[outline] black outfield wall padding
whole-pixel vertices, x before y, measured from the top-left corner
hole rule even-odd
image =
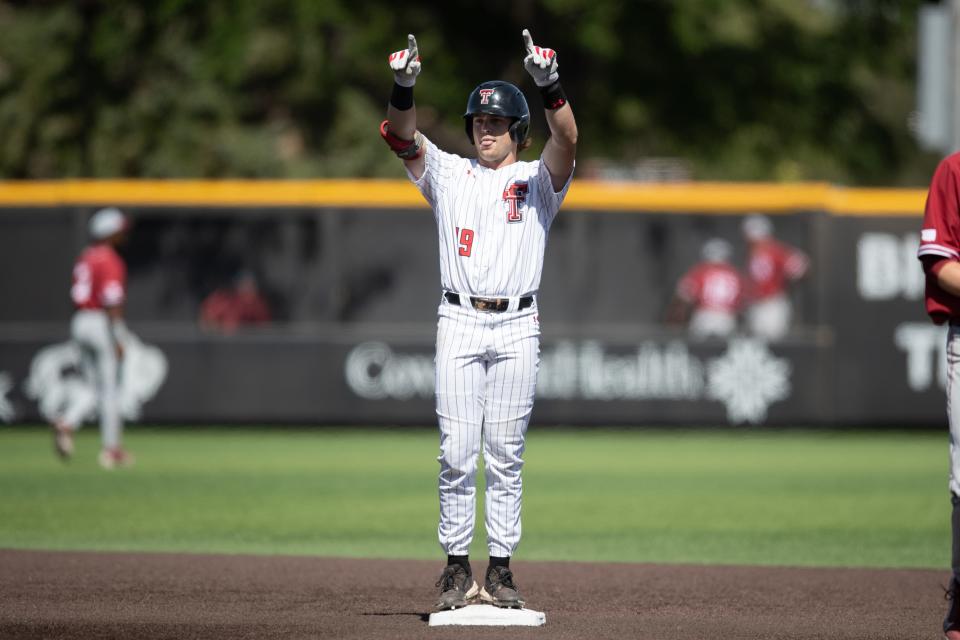
[[[924,194],[916,191],[847,191],[819,185],[779,188],[766,185],[608,189],[576,183],[550,234],[539,299],[542,332],[541,365],[533,423],[574,424],[938,425],[944,423],[944,329],[931,325],[922,312],[923,275],[915,258]],[[270,185],[206,188],[194,182],[173,193],[168,186],[131,183],[72,191],[55,182],[62,203],[42,200],[33,188],[0,186],[0,311],[0,420],[40,420],[39,401],[26,393],[32,365],[42,348],[66,341],[71,310],[68,294],[72,262],[84,244],[86,218],[102,204],[121,204],[135,222],[124,253],[129,269],[128,324],[144,341],[161,349],[169,366],[166,381],[144,408],[140,421],[188,423],[433,424],[433,345],[440,291],[434,218],[405,184],[275,185],[276,203],[260,192]],[[788,337],[768,345],[742,329],[728,338],[697,342],[664,318],[679,277],[698,259],[704,241],[719,236],[733,244],[735,264],[744,269],[747,255],[740,224],[753,211],[769,215],[777,238],[809,254],[811,271],[788,292],[795,315]],[[239,273],[253,274],[271,311],[272,323],[227,334],[202,328],[199,319],[205,297],[234,281]],[[97,200],[106,189],[121,201]],[[77,378],[66,365],[63,384]]]

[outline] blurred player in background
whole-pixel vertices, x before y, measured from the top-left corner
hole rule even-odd
[[[953,154],[942,161],[935,172],[928,193],[918,255],[926,275],[925,308],[932,321],[937,325],[949,324],[946,344],[947,376],[947,410],[950,436],[949,453],[949,484],[952,506],[951,526],[952,536],[952,577],[946,594],[950,604],[943,623],[943,630],[948,640],[960,640],[960,154]]]
[[[789,284],[802,278],[808,270],[809,259],[802,251],[774,239],[772,235],[772,224],[768,217],[756,213],[745,218],[742,225],[743,234],[749,245],[748,261],[747,320],[750,333],[765,340],[780,340],[787,334],[792,322],[792,308],[787,289]]]
[[[73,269],[71,295],[75,310],[71,323],[71,337],[80,348],[85,376],[96,383],[102,447],[98,459],[101,466],[107,469],[132,465],[135,458],[122,448],[122,425],[119,388],[120,369],[127,332],[123,313],[126,294],[126,265],[115,248],[125,240],[129,225],[128,219],[118,208],[99,209],[90,219],[88,229],[92,242],[80,255]],[[53,421],[56,451],[65,460],[74,453],[74,433],[81,425],[86,409],[69,406]]]
[[[744,294],[744,280],[740,273],[730,262],[732,251],[730,243],[720,238],[712,238],[703,245],[701,252],[702,260],[685,273],[678,283],[667,312],[667,321],[674,324],[687,323],[689,335],[696,339],[730,336],[735,332]]]
[[[218,288],[205,298],[201,305],[199,323],[203,329],[233,335],[240,327],[262,326],[270,323],[272,315],[267,301],[261,293],[255,276],[251,271],[242,270],[235,277],[230,286]]]
[[[533,406],[539,360],[539,314],[536,296],[539,287],[548,232],[568,189],[573,173],[578,130],[573,114],[560,85],[555,51],[534,46],[530,33],[524,29],[525,68],[540,89],[550,135],[538,160],[521,162],[517,156],[531,144],[528,135],[530,115],[526,99],[518,87],[503,81],[484,82],[476,87],[467,100],[464,129],[478,156],[473,160],[444,152],[417,131],[413,89],[421,64],[414,35],[408,36],[408,48],[388,56],[395,81],[381,135],[403,162],[409,176],[433,209],[438,229],[442,294],[439,309],[436,362],[436,404],[440,433],[440,519],[437,535],[448,559],[439,581],[438,610],[462,607],[475,596],[500,607],[521,608],[524,604],[508,564],[521,536],[521,473],[526,432]],[[489,562],[481,588],[474,582],[468,557],[475,521],[475,478],[481,447],[486,470],[486,522]]]

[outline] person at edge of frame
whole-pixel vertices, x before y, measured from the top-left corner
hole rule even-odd
[[[938,325],[948,324],[946,347],[947,375],[947,394],[946,401],[949,430],[949,487],[952,506],[951,520],[952,544],[952,573],[946,596],[949,603],[942,627],[947,640],[960,640],[960,382],[957,378],[960,374],[960,153],[955,153],[942,160],[935,171],[928,191],[918,253],[925,275],[925,308],[931,320]]]

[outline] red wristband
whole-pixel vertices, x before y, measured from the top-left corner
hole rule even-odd
[[[423,145],[423,138],[419,131],[415,131],[414,140],[406,140],[398,137],[389,131],[389,120],[385,120],[381,123],[380,130],[380,134],[389,146],[401,159],[410,160],[418,158],[425,152]]]

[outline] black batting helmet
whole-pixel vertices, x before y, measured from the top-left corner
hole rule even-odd
[[[514,119],[509,129],[512,140],[518,144],[522,144],[528,136],[530,119],[530,114],[527,102],[521,90],[511,83],[497,80],[485,82],[477,86],[469,96],[466,111],[464,115],[466,132],[471,144],[474,144],[473,127],[473,116],[480,113],[501,116]]]

